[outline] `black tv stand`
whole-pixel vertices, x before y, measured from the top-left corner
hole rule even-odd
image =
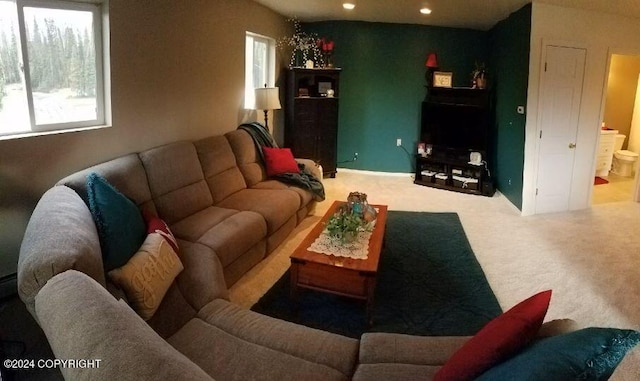
[[[425,144],[427,155],[416,155],[416,167],[415,184],[472,194],[492,196],[495,192],[486,161],[491,150],[490,128],[491,110],[490,94],[488,90],[465,88],[439,88],[431,87],[422,105],[420,142]],[[471,163],[470,152],[480,152],[483,161]]]
[[[414,183],[421,185],[463,193],[488,196],[493,196],[494,192],[493,182],[486,167],[486,161],[478,165],[469,162],[469,156],[470,152],[464,152],[461,150],[447,150],[438,154],[434,154],[425,156],[420,155],[416,155],[416,170]]]

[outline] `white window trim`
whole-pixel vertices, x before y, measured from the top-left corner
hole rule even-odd
[[[21,62],[23,62],[25,87],[27,94],[29,117],[31,130],[4,134],[0,133],[0,140],[6,140],[10,139],[86,130],[111,126],[111,113],[110,62],[109,0],[81,0],[71,1],[49,0],[16,0],[21,53]],[[41,7],[68,10],[90,11],[93,15],[96,67],[96,78],[101,79],[96,82],[96,93],[97,117],[93,120],[36,125],[33,97],[30,78],[30,69],[28,63],[28,51],[24,12],[24,7]]]
[[[275,39],[270,37],[247,31],[245,37],[245,92],[244,103],[245,109],[254,109],[254,92],[253,81],[248,79],[253,79],[253,46],[249,46],[247,43],[247,38],[251,37],[251,38],[264,41],[267,43],[267,66],[268,70],[267,75],[267,86],[271,87],[275,86],[275,66],[276,61],[275,56]]]

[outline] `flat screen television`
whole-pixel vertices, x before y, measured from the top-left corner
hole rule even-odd
[[[487,151],[488,139],[488,118],[486,108],[475,105],[465,105],[445,103],[423,102],[422,114],[421,142],[439,147],[468,151]]]

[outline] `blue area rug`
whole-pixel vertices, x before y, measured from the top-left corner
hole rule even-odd
[[[417,335],[454,336],[473,335],[489,321],[499,315],[502,311],[469,244],[457,213],[426,213],[389,211],[384,246],[381,258],[375,295],[372,327],[366,323],[365,302],[310,290],[302,289],[297,307],[289,299],[289,271],[253,306],[252,310],[271,316],[327,331],[358,338],[365,332],[391,332]]]

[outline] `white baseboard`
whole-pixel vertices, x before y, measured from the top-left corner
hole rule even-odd
[[[388,172],[370,171],[366,170],[362,170],[346,168],[337,168],[338,173],[339,172],[343,172],[361,174],[380,176],[385,176],[406,177],[410,177],[414,175],[414,173],[408,173]]]

